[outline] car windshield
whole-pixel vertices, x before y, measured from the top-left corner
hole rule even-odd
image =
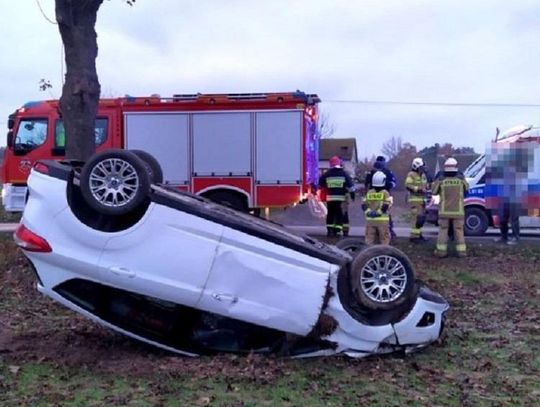
[[[43,144],[47,137],[47,119],[22,119],[19,124],[15,139],[15,145],[17,149],[29,151],[34,149]]]
[[[465,177],[470,178],[474,178],[479,173],[481,169],[485,167],[485,154],[483,154],[477,158],[473,163],[468,166],[464,173]]]

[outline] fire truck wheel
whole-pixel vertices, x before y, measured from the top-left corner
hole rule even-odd
[[[153,184],[159,184],[163,183],[163,172],[161,167],[159,163],[155,157],[149,153],[145,151],[141,150],[129,150],[136,155],[147,164],[147,169],[150,175],[150,179]]]
[[[342,250],[346,251],[354,257],[357,255],[363,250],[368,247],[364,240],[360,238],[352,237],[350,238],[346,238],[341,240],[336,243],[336,247]]]
[[[150,176],[147,170],[147,165],[135,154],[129,151],[118,149],[112,149],[95,154],[85,163],[81,171],[80,182],[81,193],[87,204],[100,213],[108,215],[123,215],[131,212],[144,202],[150,191]]]
[[[465,209],[464,227],[464,231],[465,235],[470,236],[481,236],[485,233],[489,226],[488,216],[484,210],[480,208],[471,207]]]
[[[375,245],[362,250],[353,260],[350,272],[350,282],[352,291],[355,298],[360,304],[370,310],[389,310],[397,308],[409,301],[414,292],[414,276],[413,267],[407,256],[399,250],[391,246]]]
[[[215,192],[210,192],[202,196],[215,202],[232,208],[239,211],[243,212],[247,212],[248,208],[246,199],[239,194],[234,192],[224,191],[213,191]]]

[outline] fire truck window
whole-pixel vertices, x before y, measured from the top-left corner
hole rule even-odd
[[[65,130],[63,124],[63,122],[59,120],[56,121],[55,132],[55,147],[61,148],[65,148]]]
[[[95,140],[96,146],[102,145],[107,139],[108,134],[107,130],[108,126],[108,119],[104,118],[97,118],[95,122]],[[65,148],[65,130],[64,125],[62,120],[57,120],[55,128],[55,148]]]
[[[95,124],[95,138],[96,146],[100,146],[102,144],[107,140],[107,136],[108,120],[103,118],[97,118]]]
[[[47,119],[24,119],[20,122],[15,139],[15,148],[18,150],[24,150],[29,151],[41,145],[45,142],[47,135]]]

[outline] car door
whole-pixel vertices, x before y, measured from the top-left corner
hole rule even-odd
[[[99,262],[103,283],[122,289],[188,306],[195,306],[199,299],[214,259],[223,227],[193,215],[161,205],[152,203],[143,219],[128,230],[112,234],[105,246]]]
[[[293,250],[283,246],[225,226],[222,239],[214,260],[213,266],[198,307],[211,312],[248,322],[301,335],[305,335],[311,331],[318,320],[326,293],[331,272],[337,270],[338,266]]]

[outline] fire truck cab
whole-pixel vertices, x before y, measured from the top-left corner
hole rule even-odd
[[[320,101],[317,95],[297,91],[286,93],[213,94],[181,94],[168,98],[154,97],[128,97],[100,100],[95,126],[96,151],[115,148],[146,151],[156,157],[162,167],[164,183],[241,209],[290,206],[304,200],[313,185],[318,184],[318,156],[317,105]],[[65,155],[65,131],[57,100],[28,102],[10,116],[8,122],[7,147],[1,172],[3,180],[2,201],[7,212],[22,211],[25,203],[27,178],[34,163],[41,159],[63,159]]]

